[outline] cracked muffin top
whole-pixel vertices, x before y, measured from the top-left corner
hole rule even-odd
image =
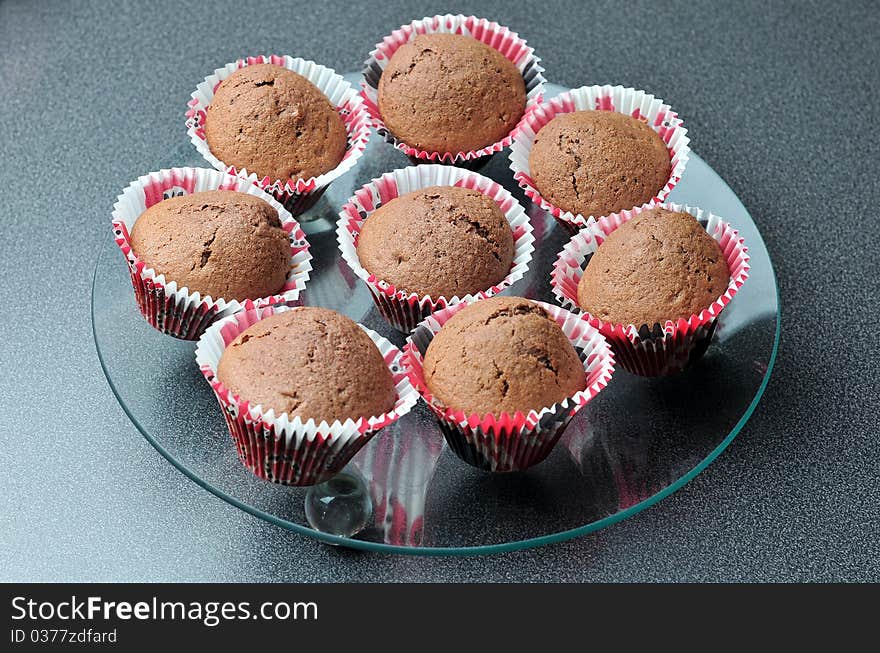
[[[727,288],[729,281],[729,268],[719,245],[690,213],[654,208],[639,214],[613,231],[592,256],[578,285],[578,302],[582,309],[603,321],[618,324],[651,325],[694,315],[709,307]]]
[[[536,187],[544,198],[561,209],[577,215],[598,217],[642,205],[655,197],[665,186],[671,173],[670,155],[662,138],[644,121],[611,111],[590,111],[563,113],[556,116],[539,131],[529,154],[530,173]]]
[[[509,273],[514,253],[513,233],[502,211],[493,199],[475,190],[449,186],[436,186],[418,190],[393,199],[376,210],[364,221],[357,243],[357,254],[362,266],[379,279],[406,291],[424,296],[453,298],[483,291],[502,281]]]
[[[259,64],[242,67],[220,83],[207,109],[204,130],[210,151],[225,164],[274,180],[308,179],[330,171],[341,162],[346,149],[347,137],[345,126],[335,108],[321,91],[304,77],[283,67],[271,64]]]
[[[401,46],[392,56],[380,79],[378,91],[378,106],[383,120],[392,134],[409,145],[431,152],[455,153],[481,149],[503,139],[517,124],[525,111],[526,93],[523,77],[515,65],[495,49],[470,36],[450,34],[424,34]]]
[[[527,413],[531,409],[540,410],[573,395],[586,387],[586,375],[580,358],[556,321],[541,307],[529,300],[517,297],[496,297],[476,302],[461,310],[445,323],[428,346],[423,363],[424,378],[429,391],[446,406],[471,414]]]
[[[236,191],[216,190],[173,197],[154,204],[138,217],[131,231],[130,238],[132,250],[145,265],[181,287],[217,299],[236,300],[255,299],[281,293],[291,268],[290,238],[283,228],[276,209],[260,198]]]
[[[379,416],[393,409],[397,398],[393,377],[376,345],[357,324],[345,316],[329,309],[314,307],[301,307],[273,315],[252,325],[228,345],[221,356],[217,371],[218,380],[252,406],[260,405],[265,413],[271,408],[278,414],[286,412],[291,419],[297,416],[304,420],[313,419],[319,422]]]

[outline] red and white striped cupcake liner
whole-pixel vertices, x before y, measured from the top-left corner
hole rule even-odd
[[[475,169],[487,161],[489,156],[509,146],[523,124],[543,99],[543,88],[545,81],[539,59],[532,48],[518,34],[495,22],[472,16],[446,14],[427,17],[413,22],[394,31],[377,44],[364,64],[361,94],[378,133],[389,143],[407,155],[415,163],[430,162],[453,165]],[[516,66],[523,76],[527,100],[524,114],[515,128],[502,140],[477,150],[453,153],[431,152],[414,147],[396,138],[389,130],[382,119],[378,106],[378,94],[379,80],[390,59],[400,46],[412,40],[419,34],[447,33],[468,35],[495,49]]]
[[[377,346],[392,374],[397,393],[394,409],[382,415],[329,423],[313,419],[291,418],[286,412],[278,415],[271,409],[266,411],[227,389],[217,377],[217,368],[224,350],[238,335],[257,322],[274,314],[293,309],[285,306],[268,306],[239,312],[213,324],[200,338],[196,351],[196,361],[220,403],[239,456],[244,465],[258,477],[277,484],[301,486],[317,484],[336,475],[375,433],[407,413],[416,403],[418,396],[409,381],[401,360],[402,352],[388,341],[371,330],[359,325]]]
[[[357,91],[341,76],[336,74],[334,70],[307,60],[287,56],[270,55],[249,57],[235,61],[217,69],[203,81],[191,95],[186,114],[187,131],[193,144],[205,160],[218,170],[247,179],[275,197],[295,216],[300,215],[314,204],[332,182],[353,168],[365,150],[369,139],[372,119]],[[246,66],[269,63],[286,68],[303,76],[320,90],[336,108],[344,124],[347,134],[347,147],[342,161],[333,169],[316,177],[305,179],[272,179],[267,176],[260,178],[254,173],[249,173],[245,168],[237,169],[224,163],[211,152],[206,139],[204,128],[208,108],[219,84],[237,70]]]
[[[115,241],[124,255],[128,265],[138,307],[148,322],[159,331],[186,340],[196,340],[213,321],[239,310],[274,304],[296,305],[308,279],[312,268],[308,242],[300,225],[275,199],[247,180],[215,170],[188,167],[159,170],[140,177],[129,185],[118,198],[114,206],[112,223]],[[284,229],[290,236],[291,256],[291,269],[281,293],[272,296],[241,301],[204,296],[183,286],[148,267],[132,249],[129,234],[137,220],[146,209],[170,197],[212,190],[232,190],[259,197],[277,210]]]
[[[459,458],[478,468],[494,472],[522,471],[543,461],[555,445],[573,416],[607,385],[614,371],[614,356],[605,338],[583,319],[562,308],[536,301],[559,325],[576,350],[584,366],[586,377],[586,388],[556,404],[523,414],[469,414],[447,407],[427,389],[422,366],[424,355],[434,336],[451,317],[468,305],[464,303],[448,307],[426,318],[410,336],[404,348],[404,362],[412,383],[436,417],[449,446]]]
[[[643,91],[621,86],[583,86],[569,91],[537,107],[524,121],[510,149],[510,167],[516,180],[529,198],[542,209],[548,212],[572,234],[601,216],[585,216],[565,211],[544,198],[533,182],[529,164],[529,155],[537,133],[558,114],[589,110],[614,111],[644,121],[656,131],[667,145],[671,162],[671,172],[668,181],[651,201],[660,202],[664,201],[683,175],[689,156],[689,138],[678,114],[660,99]]]
[[[527,270],[534,247],[533,229],[523,208],[501,185],[477,173],[450,166],[430,164],[403,168],[387,173],[362,187],[342,208],[337,225],[337,238],[342,256],[350,268],[367,286],[379,311],[392,326],[403,332],[410,332],[428,315],[440,309],[460,303],[493,296],[521,279]],[[376,277],[361,266],[357,253],[357,242],[362,225],[372,212],[397,197],[413,191],[432,186],[454,186],[472,189],[491,197],[500,207],[514,234],[514,256],[509,273],[501,282],[478,293],[451,297],[420,295],[400,289]]]
[[[748,277],[749,265],[748,249],[736,230],[717,216],[694,207],[671,204],[648,203],[640,207],[603,217],[574,235],[557,257],[550,277],[553,293],[562,305],[581,315],[608,339],[620,364],[630,372],[644,376],[663,376],[678,373],[701,357],[709,345],[720,313],[733,298]],[[605,322],[580,308],[577,299],[578,285],[591,256],[610,233],[643,211],[658,207],[674,211],[684,211],[692,214],[718,243],[727,263],[730,275],[728,287],[720,297],[700,313],[689,317],[654,325],[614,324]]]

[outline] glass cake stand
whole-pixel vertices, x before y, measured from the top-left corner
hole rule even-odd
[[[448,450],[433,418],[423,404],[372,439],[335,481],[315,489],[276,486],[256,478],[240,463],[216,400],[194,361],[194,342],[180,341],[155,331],[141,316],[135,304],[125,260],[112,239],[108,214],[107,236],[97,260],[92,291],[93,332],[100,361],[113,392],[136,427],[168,461],[201,486],[240,509],[285,528],[330,543],[361,549],[428,555],[467,555],[508,551],[560,541],[592,532],[635,514],[676,491],[709,465],[735,438],[757,406],[772,371],[779,339],[779,300],[774,271],[759,230],[735,194],[704,160],[692,153],[685,175],[669,199],[707,209],[731,222],[746,240],[751,256],[750,278],[723,313],[706,355],[692,368],[676,377],[651,379],[634,376],[618,366],[610,384],[573,420],[549,458],[526,472],[494,475],[469,466]],[[408,165],[408,159],[374,134],[363,158],[353,171],[335,182],[302,220],[312,248],[314,268],[304,298],[306,304],[325,306],[340,311],[402,345],[405,337],[383,322],[364,287],[338,255],[335,233],[336,213],[356,188],[389,170]],[[503,184],[526,206],[536,234],[536,251],[528,274],[507,293],[553,302],[549,281],[551,266],[568,237],[549,215],[529,203],[513,181],[505,152],[495,155],[480,172]],[[181,132],[181,145],[152,169],[180,165],[206,166]],[[364,526],[352,536],[337,535],[339,518]],[[548,97],[563,91],[562,87],[549,85]],[[323,522],[314,515],[329,506],[325,512]],[[357,84],[359,75],[347,76]]]

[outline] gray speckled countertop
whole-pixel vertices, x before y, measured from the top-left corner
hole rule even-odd
[[[356,69],[378,37],[404,22],[436,12],[438,5],[429,2],[331,3],[199,3],[159,0],[144,3],[3,1],[0,5],[0,249],[2,313],[0,404],[0,580],[148,581],[731,580],[880,580],[880,447],[875,321],[864,307],[880,298],[880,234],[873,204],[880,193],[874,93],[880,84],[880,10],[875,2],[803,3],[615,2],[457,3],[454,9],[494,18],[522,33],[543,57],[549,79],[572,86],[606,81],[649,89],[678,109],[691,133],[694,149],[728,181],[757,221],[775,264],[784,309],[779,361],[760,407],[731,447],[697,479],[659,505],[599,533],[562,544],[494,557],[456,559],[410,558],[334,549],[252,518],[199,488],[169,465],[130,424],[107,385],[94,352],[89,317],[89,288],[97,251],[108,230],[110,208],[119,190],[137,175],[164,166],[182,137],[181,108],[195,82],[216,66],[248,53],[291,52],[342,70]]]

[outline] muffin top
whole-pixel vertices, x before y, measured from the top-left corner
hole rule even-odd
[[[236,191],[214,190],[173,197],[153,205],[141,214],[135,222],[130,235],[131,249],[146,266],[192,292],[228,300],[256,299],[281,293],[291,268],[291,253],[289,235],[283,228],[277,210],[260,198]]]
[[[509,272],[514,255],[514,240],[512,231],[503,213],[493,199],[475,190],[458,187],[436,186],[415,191],[393,199],[373,212],[364,222],[357,243],[357,253],[362,266],[378,278],[408,292],[450,298],[483,291],[503,280]]]
[[[526,103],[526,93],[524,81],[516,66],[495,49],[469,36],[450,34],[424,34],[401,46],[392,56],[380,79],[378,91],[378,105],[383,120],[392,134],[409,145],[432,152],[453,153],[476,150],[502,140],[517,124],[523,114]]]
[[[207,142],[211,152],[225,164],[274,180],[308,179],[332,170],[342,161],[346,148],[347,137],[345,127],[335,108],[321,91],[304,77],[283,67],[271,64],[258,64],[242,67],[220,83],[207,109],[204,128]]]
[[[598,217],[644,204],[656,196],[665,186],[671,173],[670,155],[661,137],[643,121],[616,112],[599,110],[563,113],[556,116],[538,132],[529,155],[529,164],[532,178],[541,195],[557,207],[575,214]]]
[[[264,413],[273,408],[276,414],[287,413],[292,420],[296,415],[305,420],[328,421],[364,418],[382,415],[394,408],[397,396],[392,375],[377,347],[368,335],[352,320],[332,310],[315,307],[300,307],[273,315],[254,324],[229,344],[222,354],[217,371],[218,379],[229,389],[253,405],[260,405]]]
[[[578,285],[578,302],[582,309],[603,321],[616,324],[652,325],[697,314],[711,305],[727,288],[729,281],[729,268],[719,245],[690,213],[654,208],[639,214],[613,231],[592,256]]]
[[[446,406],[471,414],[523,413],[548,407],[586,388],[586,375],[582,364],[574,348],[559,326],[542,307],[526,299],[515,297],[495,297],[478,301],[455,314],[437,333],[427,348],[423,365],[425,381],[429,391]]]

